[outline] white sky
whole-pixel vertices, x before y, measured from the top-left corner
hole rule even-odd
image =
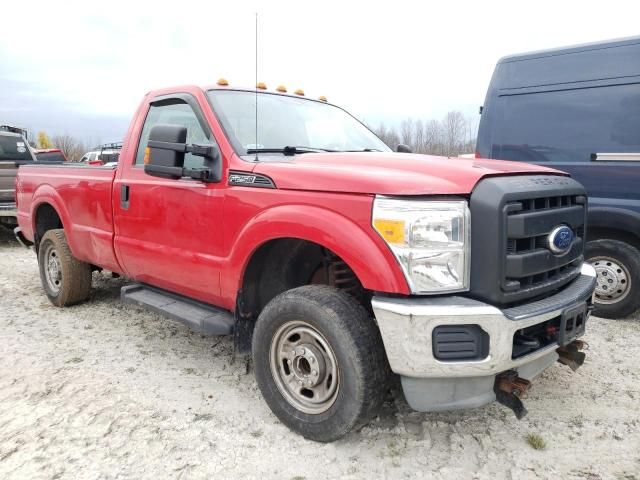
[[[255,74],[254,28],[255,12],[259,14],[258,78],[272,88],[283,82],[289,89],[302,88],[311,96],[324,95],[374,126],[383,119],[390,124],[409,116],[416,118],[440,118],[446,111],[457,109],[472,117],[483,100],[497,58],[509,54],[640,34],[640,1],[597,1],[457,1],[439,2],[417,1],[307,1],[277,2],[207,1],[175,0],[171,2],[103,1],[98,2],[24,1],[3,2],[0,8],[0,80],[3,91],[0,95],[0,124],[10,120],[19,110],[21,120],[38,106],[38,114],[49,107],[52,115],[64,110],[65,118],[71,115],[129,117],[146,90],[181,83],[210,84],[223,75],[232,85],[253,86]]]

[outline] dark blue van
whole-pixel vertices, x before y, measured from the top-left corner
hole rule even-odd
[[[624,39],[510,56],[501,59],[496,66],[481,113],[476,153],[479,157],[529,162],[547,166],[568,172],[588,189],[589,200],[586,258],[595,266],[598,275],[596,298],[596,315],[612,318],[628,316],[640,307],[640,37]]]

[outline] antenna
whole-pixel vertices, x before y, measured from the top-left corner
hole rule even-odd
[[[258,145],[258,11],[255,14],[255,82],[254,86],[255,90],[255,146],[256,150],[259,148]],[[256,151],[254,161],[258,162],[258,152]]]

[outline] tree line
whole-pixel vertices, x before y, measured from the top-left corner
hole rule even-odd
[[[457,156],[463,154],[473,153],[475,149],[477,130],[477,121],[464,115],[458,111],[450,111],[440,120],[435,119],[425,120],[408,118],[402,121],[398,127],[388,126],[382,123],[375,127],[370,127],[383,142],[395,151],[398,144],[404,144],[410,147],[416,153],[444,156]],[[43,131],[39,131],[37,137],[37,142],[31,142],[34,148],[58,148],[63,151],[68,161],[78,161],[88,151],[92,150],[92,145],[67,134],[49,136]]]
[[[410,147],[416,153],[444,156],[457,156],[463,154],[472,154],[475,150],[477,131],[477,121],[471,118],[466,118],[460,111],[449,111],[441,120],[433,119],[424,121],[420,119],[407,118],[401,122],[398,128],[388,127],[383,123],[371,129],[394,151],[398,144],[404,144]]]
[[[30,142],[34,148],[46,149],[53,148],[59,148],[64,154],[68,161],[79,161],[86,152],[92,150],[91,145],[68,134],[55,135],[50,137],[43,131],[39,131],[37,135],[37,140]]]

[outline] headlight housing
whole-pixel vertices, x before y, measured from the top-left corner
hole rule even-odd
[[[412,293],[423,294],[464,291],[469,289],[470,263],[470,214],[467,202],[463,200],[436,200],[398,199],[383,197],[377,197],[374,202],[372,222],[374,228],[391,248],[402,268]]]

